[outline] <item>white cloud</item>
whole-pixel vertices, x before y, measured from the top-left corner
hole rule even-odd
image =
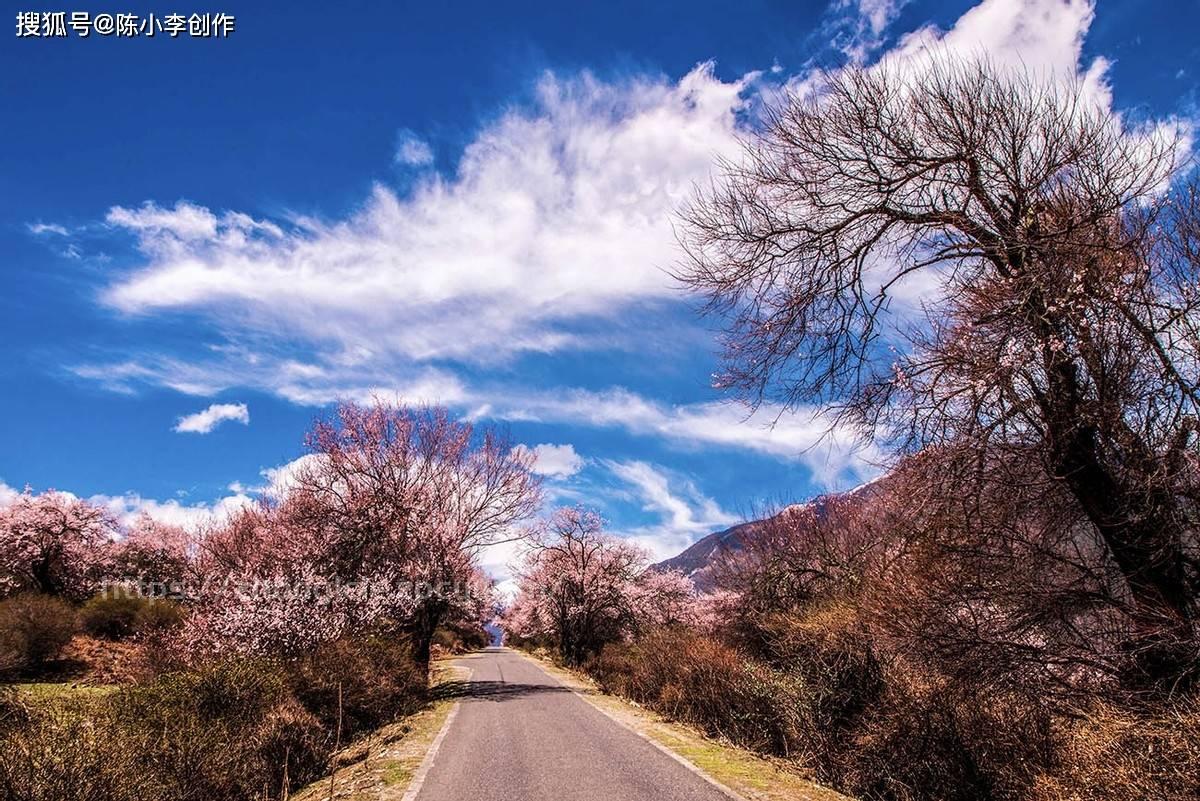
[[[134,491],[118,495],[96,494],[86,498],[88,502],[105,509],[124,527],[130,527],[143,513],[159,521],[192,530],[222,521],[235,511],[251,503],[249,495],[241,491],[234,491],[234,495],[224,496],[211,503],[184,504],[174,499],[162,501],[144,497]],[[0,508],[13,503],[21,493],[0,480]],[[57,491],[70,499],[81,497],[68,491]]]
[[[584,464],[584,460],[575,450],[571,444],[557,444],[543,443],[530,448],[523,445],[518,445],[513,449],[523,452],[530,452],[534,453],[533,472],[538,474],[554,478],[567,478],[579,472]]]
[[[865,21],[872,34],[879,36],[895,19],[908,0],[857,0],[856,5],[859,16]],[[847,0],[843,0],[844,5]]]
[[[105,302],[131,314],[183,308],[204,310],[231,328],[295,337],[340,353],[366,353],[377,364],[391,356],[424,361],[441,358],[488,362],[528,351],[547,352],[583,344],[570,323],[618,315],[633,302],[679,297],[664,270],[678,257],[670,213],[712,171],[714,156],[737,153],[736,116],[747,81],[723,82],[704,64],[677,82],[645,78],[618,84],[603,83],[586,74],[568,81],[548,74],[539,84],[535,109],[511,111],[481,131],[465,151],[452,178],[425,175],[406,197],[378,185],[359,211],[339,221],[294,220],[286,227],[233,212],[219,213],[182,201],[169,210],[150,203],[136,209],[113,207],[107,221],[136,235],[147,263],[141,269],[121,277],[104,295]]]
[[[604,463],[617,479],[632,488],[643,509],[661,517],[658,523],[617,533],[649,549],[655,562],[676,555],[700,537],[735,524],[740,519],[722,510],[714,500],[702,494],[692,482],[669,473],[662,468],[643,461],[611,461]]]
[[[1081,64],[1083,42],[1094,16],[1094,3],[1090,0],[985,0],[964,13],[947,32],[932,25],[927,25],[905,36],[897,48],[888,54],[889,58],[912,58],[936,42],[941,50],[968,58],[985,56],[997,64],[1031,70],[1060,77],[1073,76],[1080,72],[1089,72],[1098,65],[1102,71],[1108,64],[1100,58],[1084,69]]]
[[[834,427],[818,407],[807,407],[790,411],[769,403],[754,412],[739,403],[718,401],[668,405],[621,387],[598,391],[565,387],[532,389],[524,385],[495,385],[467,386],[451,374],[436,370],[422,371],[408,384],[397,383],[394,376],[377,376],[392,383],[371,384],[372,370],[352,366],[334,369],[316,368],[285,361],[257,360],[242,355],[237,361],[213,365],[164,360],[80,366],[73,369],[77,374],[104,382],[112,390],[130,393],[141,382],[168,386],[189,394],[208,396],[242,385],[272,391],[297,404],[319,406],[346,399],[366,404],[376,399],[399,404],[440,404],[469,411],[468,418],[538,422],[622,429],[634,435],[659,438],[687,447],[717,446],[750,451],[780,459],[805,463],[822,486],[832,488],[875,476],[884,457],[875,447],[860,442],[851,431]]]
[[[236,421],[248,426],[250,419],[247,405],[242,403],[235,404],[213,404],[200,411],[180,418],[172,430],[180,432],[207,434],[224,421]]]
[[[301,471],[320,463],[321,456],[317,454],[306,454],[288,462],[274,467],[261,469],[260,474],[266,481],[265,486],[254,488],[258,491],[272,497],[280,498],[287,494],[295,486]]]
[[[885,32],[898,16],[909,0],[836,0],[831,9],[835,13],[822,28],[834,47],[840,49],[852,62],[863,62],[883,45]]]
[[[393,158],[396,164],[413,167],[423,167],[432,164],[434,160],[434,154],[431,146],[414,132],[407,129],[403,129],[398,133],[396,150]]]
[[[737,403],[715,402],[676,405],[664,405],[618,387],[601,393],[577,389],[554,390],[495,398],[489,405],[489,414],[497,419],[532,421],[620,428],[633,434],[658,437],[685,446],[717,446],[748,450],[777,458],[804,462],[820,485],[831,488],[864,480],[877,474],[883,457],[876,447],[861,442],[851,432],[833,426],[819,409],[807,408],[791,411],[767,403],[754,412]]]
[[[64,226],[57,224],[48,224],[40,223],[30,223],[26,225],[30,232],[35,235],[45,235],[68,236],[69,232]]]
[[[133,492],[115,496],[99,494],[88,498],[89,502],[105,508],[125,527],[132,525],[140,515],[145,514],[159,521],[192,530],[223,521],[232,513],[252,503],[252,499],[247,493],[237,492],[211,503],[184,504],[174,499],[163,501],[143,497]]]

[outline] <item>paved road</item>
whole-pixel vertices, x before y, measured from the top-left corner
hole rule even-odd
[[[507,649],[486,649],[459,662],[473,670],[459,710],[416,797],[417,801],[700,801],[730,801],[720,791],[629,730],[612,721],[527,658]]]

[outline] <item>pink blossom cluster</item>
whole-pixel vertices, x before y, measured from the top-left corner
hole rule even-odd
[[[561,508],[539,524],[533,534],[533,545],[520,571],[518,594],[503,616],[503,626],[510,635],[523,639],[542,638],[557,642],[565,657],[576,662],[609,642],[628,637],[644,626],[704,625],[703,608],[698,602],[692,581],[675,570],[665,572],[648,569],[648,554],[633,543],[603,532],[603,520],[595,512],[580,508]]]

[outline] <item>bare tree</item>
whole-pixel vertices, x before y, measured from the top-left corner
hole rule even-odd
[[[787,403],[828,403],[841,420],[908,453],[944,443],[977,455],[974,471],[989,460],[1030,460],[1065,492],[1118,570],[1127,592],[1135,682],[1163,688],[1195,674],[1198,573],[1196,533],[1196,431],[1200,381],[1197,276],[1199,206],[1194,190],[1165,189],[1177,175],[1178,142],[1153,131],[1127,131],[1081,87],[998,70],[986,63],[953,64],[942,61],[920,68],[891,65],[831,73],[813,95],[784,103],[739,163],[726,163],[724,177],[686,212],[684,281],[727,321],[724,385],[758,401],[774,396]],[[911,293],[925,285],[920,305],[896,303],[897,293]]]

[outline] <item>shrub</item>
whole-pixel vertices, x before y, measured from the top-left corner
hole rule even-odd
[[[857,731],[862,715],[876,708],[885,691],[884,666],[872,637],[860,622],[857,611],[847,603],[831,601],[814,605],[799,613],[766,615],[753,621],[756,650],[773,668],[802,682],[806,689],[805,725],[808,730],[805,748],[819,765],[827,765],[837,760]]]
[[[0,729],[0,797],[25,801],[105,801],[136,798],[140,801],[166,801],[156,785],[156,777],[139,771],[135,763],[133,746],[115,726],[113,717],[99,713],[91,704],[58,702],[52,705],[27,706],[20,725]]]
[[[461,625],[451,625],[437,629],[434,633],[431,644],[445,653],[463,653],[484,648],[490,644],[490,636],[483,626],[465,624]]]
[[[585,667],[604,690],[620,694],[672,718],[749,749],[794,760],[814,771],[818,778],[865,799],[896,801],[977,801],[984,799],[1025,799],[1036,774],[1054,764],[1054,739],[1047,710],[1018,697],[960,695],[927,677],[880,663],[870,641],[841,610],[825,609],[817,613],[771,622],[770,665],[748,657],[727,645],[683,629],[658,630],[630,643],[609,645]]]
[[[162,797],[182,800],[271,796],[282,786],[285,770],[290,783],[308,781],[320,775],[329,751],[318,721],[288,691],[286,671],[270,662],[235,660],[205,666],[192,671],[165,675],[145,685],[124,689],[112,701],[112,711],[121,739],[136,751],[138,773],[154,777]]]
[[[328,731],[335,731],[339,722],[339,686],[341,726],[344,741],[358,732],[378,727],[417,710],[425,702],[427,685],[426,674],[415,662],[406,642],[382,637],[371,637],[364,639],[345,638],[325,643],[291,667],[290,684],[297,697],[320,721]]]
[[[75,611],[68,603],[57,598],[35,594],[20,594],[0,602],[0,674],[35,674],[43,668],[47,662],[57,657],[73,636],[75,629]]]
[[[80,626],[87,634],[111,640],[120,640],[134,635],[162,633],[180,624],[184,614],[181,606],[173,601],[149,598],[135,594],[116,591],[98,594],[87,601],[79,611]]]
[[[134,624],[134,632],[140,636],[152,636],[166,633],[175,629],[181,625],[186,615],[184,608],[178,603],[170,600],[162,599],[156,599],[144,605],[138,612]]]
[[[140,610],[149,603],[146,599],[130,594],[105,592],[97,595],[88,600],[79,610],[79,620],[81,628],[88,634],[108,639],[121,639],[133,634],[136,619]]]
[[[1152,801],[1200,797],[1200,699],[1193,699],[1136,714],[1103,704],[1090,711],[1082,720],[1065,726],[1061,768],[1052,774],[1040,777],[1031,795],[1033,801],[1073,801],[1078,798],[1093,801]]]
[[[679,721],[694,725],[711,735],[722,737],[738,745],[771,754],[792,755],[804,748],[805,720],[810,717],[811,698],[803,682],[770,667],[745,660],[734,649],[685,629],[659,629],[630,644],[610,644],[585,667],[605,690],[621,694]]]
[[[13,690],[0,690],[0,798],[28,801],[207,801],[211,799],[285,798],[287,789],[310,783],[326,772],[340,718],[344,745],[357,733],[417,710],[425,696],[425,674],[414,665],[406,643],[380,638],[334,641],[292,664],[268,660],[229,659],[174,672],[114,692],[26,703]]]
[[[25,709],[21,725],[0,728],[0,797],[33,801],[125,801],[206,801],[210,799],[274,798],[282,795],[285,768],[289,785],[310,781],[322,774],[328,753],[315,719],[287,692],[284,673],[269,663],[225,662],[190,672],[173,674],[109,695],[40,702]]]
[[[1021,697],[961,693],[913,675],[891,674],[885,695],[865,714],[853,743],[834,756],[823,774],[849,792],[866,798],[893,799],[897,801],[977,801],[981,799],[1025,799],[1036,774],[1054,763],[1055,745],[1049,712]]]

